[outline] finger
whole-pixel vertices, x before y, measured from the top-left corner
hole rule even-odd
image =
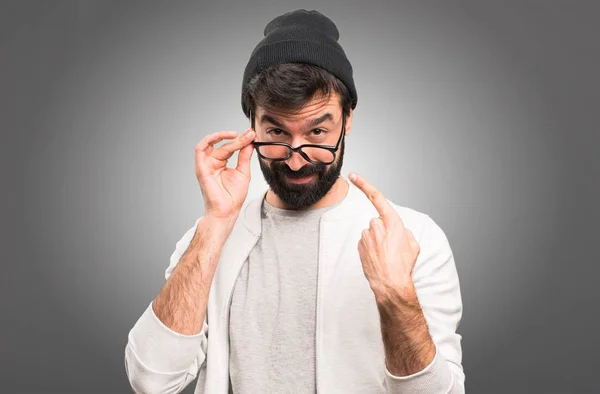
[[[364,242],[361,238],[357,244],[357,247],[361,261],[362,261],[365,255],[365,249]]]
[[[365,252],[369,249],[368,242],[363,235],[359,241],[358,244],[359,252],[361,253],[361,257],[362,257],[367,254]]]
[[[406,228],[405,231],[407,238],[409,244],[413,250],[419,250],[420,248],[420,246],[416,240],[414,235],[412,231]]]
[[[219,147],[212,155],[215,159],[220,160],[228,160],[236,151],[240,150],[246,146],[251,143],[255,136],[255,132],[249,128],[241,135],[233,141]]]
[[[208,148],[212,147],[215,144],[225,139],[231,139],[237,136],[237,131],[221,131],[210,134],[206,136],[197,144],[196,149],[197,152],[201,152],[207,154],[211,154],[206,152]]]
[[[375,218],[371,220],[370,225],[371,230],[378,241],[383,239],[385,236],[385,226],[382,219],[378,218]]]
[[[366,242],[367,242],[370,237],[369,233],[369,229],[363,229],[362,234],[361,232],[361,237],[365,243]]]
[[[241,149],[238,155],[238,161],[236,169],[242,173],[250,179],[251,157],[254,151],[254,147],[251,143],[247,145]]]
[[[366,195],[373,204],[382,218],[384,223],[388,223],[397,218],[398,216],[396,212],[386,199],[381,192],[380,192],[364,178],[352,172],[349,176],[350,180]]]
[[[196,175],[202,175],[206,169],[205,165],[206,161],[206,156],[212,155],[214,143],[215,144],[225,139],[230,139],[236,137],[237,133],[236,131],[221,131],[210,134],[206,136],[196,145],[195,152],[195,157]]]

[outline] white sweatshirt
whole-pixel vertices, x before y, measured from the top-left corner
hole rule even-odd
[[[357,247],[363,229],[368,228],[370,219],[380,216],[373,205],[357,187],[350,183],[347,198],[325,213],[321,219],[317,298],[316,345],[316,385],[318,393],[388,393],[457,394],[464,393],[464,374],[462,366],[461,337],[456,331],[462,315],[462,303],[459,282],[454,259],[448,240],[441,228],[426,214],[391,203],[406,225],[415,235],[421,250],[413,272],[413,280],[430,334],[436,346],[436,354],[431,364],[413,375],[402,377],[392,376],[386,367],[379,316],[373,293],[364,275]],[[155,316],[150,303],[130,332],[125,351],[125,368],[132,387],[137,393],[179,393],[198,376],[195,394],[227,394],[229,390],[229,314],[232,291],[239,272],[261,234],[261,196],[244,206],[230,236],[224,246],[210,291],[206,319],[199,335],[183,335],[170,330]],[[165,275],[167,279],[193,239],[200,217],[177,243]]]

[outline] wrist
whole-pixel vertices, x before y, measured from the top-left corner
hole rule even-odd
[[[234,220],[221,219],[204,215],[198,223],[195,234],[189,246],[190,252],[194,254],[194,261],[205,269],[207,269],[218,264],[221,252],[233,228]]]
[[[395,284],[380,284],[376,286],[371,286],[374,293],[376,302],[379,308],[400,307],[409,307],[412,309],[420,309],[420,306],[413,283],[400,286]]]
[[[216,241],[222,240],[223,244],[229,236],[234,226],[237,219],[237,215],[233,216],[225,217],[218,217],[211,214],[207,212],[202,218],[199,225],[204,231],[208,237]]]

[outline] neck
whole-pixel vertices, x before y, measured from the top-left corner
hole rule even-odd
[[[345,198],[348,191],[349,185],[340,175],[327,194],[316,203],[304,209],[305,210],[310,210],[322,208],[336,204]],[[266,201],[273,206],[282,209],[293,209],[282,202],[276,194],[270,189],[269,189],[266,196]]]

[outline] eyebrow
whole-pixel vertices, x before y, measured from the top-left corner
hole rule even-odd
[[[333,121],[333,117],[331,113],[326,113],[316,118],[312,119],[307,123],[306,127],[310,128],[322,123],[327,120]],[[267,114],[265,114],[261,117],[260,122],[262,124],[267,122],[281,128],[285,128],[285,126],[279,121],[273,117]]]

